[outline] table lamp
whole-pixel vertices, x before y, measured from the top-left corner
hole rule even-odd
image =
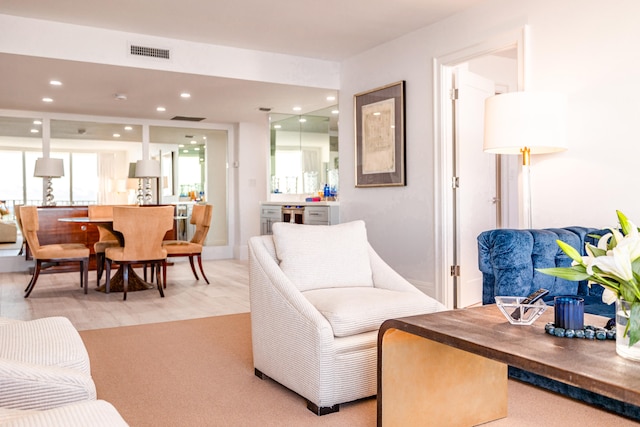
[[[54,200],[52,184],[52,178],[58,178],[64,176],[63,160],[54,158],[38,158],[36,160],[34,172],[34,177],[39,177],[46,178],[46,193],[44,205],[47,206],[54,206],[57,204]]]
[[[160,162],[155,160],[139,160],[136,162],[135,173],[135,177],[139,178],[143,178],[145,182],[144,187],[144,204],[151,204],[152,198],[152,193],[151,189],[150,178],[156,178],[160,177]]]
[[[522,188],[523,214],[526,228],[532,228],[531,188],[530,179],[530,155],[558,152],[566,150],[566,121],[567,103],[566,96],[562,94],[549,92],[511,92],[490,97],[485,100],[484,144],[483,148],[484,152],[499,154],[522,154]]]

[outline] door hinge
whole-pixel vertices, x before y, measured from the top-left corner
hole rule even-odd
[[[460,275],[460,266],[458,265],[452,265],[450,268],[450,275],[453,277],[459,277]]]
[[[452,180],[451,184],[453,189],[455,189],[459,188],[459,177],[455,176],[451,178],[453,179]]]
[[[450,90],[450,99],[453,100],[457,100],[459,95],[459,91],[458,88],[454,88]]]

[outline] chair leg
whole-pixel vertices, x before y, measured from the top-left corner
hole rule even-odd
[[[199,278],[196,271],[194,263],[193,256],[191,255],[189,255],[189,262],[193,273],[197,281]]]
[[[129,276],[129,264],[124,262],[123,267],[123,301],[126,301],[127,295],[128,284]]]
[[[41,267],[41,262],[40,260],[36,260],[35,268],[34,271],[33,276],[27,288],[25,293],[24,298],[28,298],[34,287],[40,273]]]
[[[201,254],[197,254],[198,266],[199,264],[200,271],[206,283],[209,284],[209,281],[204,272],[202,264]]]
[[[88,278],[89,262],[89,258],[88,258],[81,260],[82,277],[84,278],[80,279],[83,281],[84,293],[87,294],[88,292]]]
[[[167,268],[167,262],[168,261],[164,260],[162,265],[163,271],[162,273],[163,277],[163,286],[166,290],[166,286]]]
[[[156,270],[156,277],[157,287],[162,298],[163,297],[164,297],[163,287],[163,283],[160,276],[161,274],[161,266],[158,264],[155,270]]]
[[[96,271],[97,281],[96,285],[100,287],[100,283],[104,270],[105,256],[104,252],[98,252],[100,253],[96,253]]]
[[[147,263],[144,263],[143,270],[143,279],[146,283],[147,279]],[[151,265],[151,277],[153,277],[153,262]]]
[[[106,294],[110,293],[110,282],[111,270],[112,260],[110,259],[106,259],[106,273],[105,288],[105,292]]]

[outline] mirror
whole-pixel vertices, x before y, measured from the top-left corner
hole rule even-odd
[[[338,172],[338,110],[336,105],[328,108],[302,115],[284,114],[274,113],[270,115],[271,136],[270,191],[272,196],[280,194],[314,196],[321,192],[327,183],[336,195],[339,191]]]
[[[50,119],[50,157],[63,158],[65,177],[52,179],[54,198],[58,205],[115,204],[136,203],[137,179],[129,179],[129,165],[142,157],[142,124],[107,123],[77,120],[60,120]],[[202,200],[215,205],[211,227],[206,244],[223,246],[228,244],[227,179],[228,136],[226,130],[199,128],[160,126],[149,126],[149,156],[161,161],[161,175],[156,190],[161,203],[192,204]],[[43,145],[42,120],[26,117],[0,117],[0,153],[4,164],[0,171],[0,200],[5,200],[10,212],[3,220],[14,221],[14,206],[24,203],[42,204],[42,178],[32,177],[36,158],[42,157]],[[18,250],[0,248],[0,255],[16,255]],[[197,189],[197,197],[193,200],[186,191],[187,187]],[[196,158],[195,165],[189,162]]]

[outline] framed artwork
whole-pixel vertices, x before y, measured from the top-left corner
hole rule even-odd
[[[355,143],[356,173],[355,182],[357,187],[402,186],[406,185],[405,178],[404,81],[400,81],[389,85],[354,95],[355,123]]]

